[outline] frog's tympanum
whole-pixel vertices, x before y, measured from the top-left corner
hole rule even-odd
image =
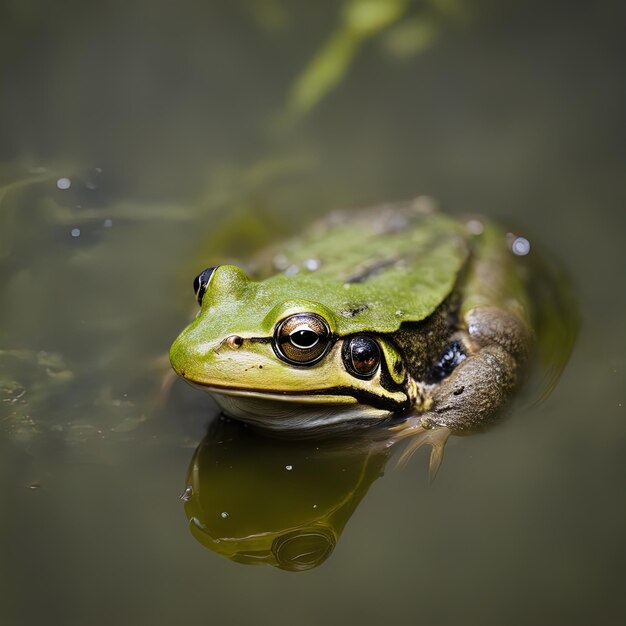
[[[209,392],[226,414],[277,434],[316,436],[394,420],[401,437],[418,434],[437,451],[431,463],[435,469],[449,433],[468,431],[486,422],[503,405],[518,382],[534,338],[528,286],[534,281],[524,257],[529,242],[512,236],[486,220],[450,218],[432,209],[428,202],[418,201],[377,207],[363,211],[335,213],[298,238],[261,257],[251,277],[234,265],[219,265],[205,270],[195,279],[194,287],[200,310],[194,321],[184,330],[171,347],[170,357],[174,370],[187,381]]]
[[[389,451],[383,440],[361,436],[350,441],[324,440],[285,441],[260,436],[235,421],[222,418],[213,422],[207,435],[197,449],[190,464],[186,488],[182,497],[191,532],[198,541],[212,551],[239,563],[272,565],[290,571],[304,571],[318,566],[330,556],[346,524],[370,486],[382,473]]]

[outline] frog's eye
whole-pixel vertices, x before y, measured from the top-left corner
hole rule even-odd
[[[277,325],[274,335],[274,347],[278,356],[286,362],[297,365],[310,365],[319,361],[326,353],[331,344],[331,334],[327,323],[321,316],[311,313],[296,314],[286,318]]]
[[[342,351],[343,360],[347,370],[353,375],[359,378],[369,378],[374,375],[379,366],[381,359],[381,353],[379,345],[375,340],[368,336],[362,335],[358,335],[345,342]]]
[[[194,292],[196,296],[198,302],[201,306],[204,294],[211,277],[218,266],[214,266],[206,269],[197,276],[194,280],[193,284]]]

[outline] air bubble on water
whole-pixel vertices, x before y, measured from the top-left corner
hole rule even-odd
[[[90,181],[85,184],[85,187],[90,190],[95,190],[97,189],[97,185],[94,183]]]
[[[293,468],[293,466],[291,465],[286,465],[285,468],[287,471],[291,471]]]
[[[71,181],[69,178],[63,177],[64,178],[60,178],[56,181],[56,185],[58,189],[62,190],[66,190],[70,188],[71,186]]]
[[[189,501],[192,497],[193,493],[193,489],[192,486],[187,486],[183,493],[181,494],[180,499],[181,500],[185,502]]]
[[[530,242],[526,238],[522,237],[517,237],[513,242],[511,246],[512,252],[519,256],[523,256],[527,255],[530,251]]]
[[[103,224],[104,228],[111,228],[113,225],[113,221],[110,219],[105,219]]]
[[[307,270],[312,271],[316,271],[320,266],[320,261],[317,259],[313,258],[309,258],[304,261],[304,266]]]
[[[220,517],[224,519],[228,518],[229,515],[228,512],[225,511],[220,513]]]
[[[484,227],[482,222],[476,219],[471,219],[466,222],[466,226],[470,232],[475,235],[479,235],[483,233]]]
[[[75,238],[79,237],[81,234],[81,232],[79,228],[73,228],[71,231],[71,236]]]

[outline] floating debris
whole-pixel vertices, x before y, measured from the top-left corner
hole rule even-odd
[[[193,495],[193,488],[190,484],[190,486],[187,486],[183,493],[182,494],[181,493],[180,500],[184,502],[190,501]]]

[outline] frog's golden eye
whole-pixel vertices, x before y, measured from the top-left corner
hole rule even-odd
[[[310,313],[294,314],[284,319],[277,325],[274,335],[274,348],[278,356],[286,362],[297,365],[310,365],[319,361],[326,353],[331,344],[331,334],[327,322],[317,314]]]
[[[380,365],[381,357],[381,353],[379,345],[373,338],[363,335],[358,335],[344,342],[342,353],[343,360],[347,370],[353,375],[359,378],[369,378],[374,375]]]
[[[194,279],[193,286],[196,297],[199,305],[202,305],[202,300],[208,284],[215,270],[219,266],[214,266],[206,269],[202,272]]]

